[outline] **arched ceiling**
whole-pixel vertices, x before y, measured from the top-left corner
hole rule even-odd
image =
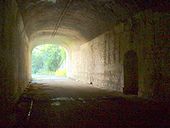
[[[80,44],[88,41],[94,38],[98,35],[108,30],[117,22],[124,20],[128,17],[133,15],[137,12],[147,8],[158,9],[162,9],[169,4],[168,0],[156,0],[157,2],[153,0],[17,0],[18,5],[21,13],[23,17],[25,28],[28,36],[31,41],[40,39],[43,37],[53,38],[52,34],[55,28],[57,30],[55,38],[61,39],[65,39],[68,44],[72,42],[80,43]]]

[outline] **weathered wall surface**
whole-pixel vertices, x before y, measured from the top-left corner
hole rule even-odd
[[[77,50],[73,51],[71,59],[72,68],[71,77],[88,83],[92,82],[94,86],[102,87],[119,91],[123,91],[124,83],[124,56],[128,51],[132,50],[137,53],[138,65],[138,85],[139,89],[138,93],[140,96],[149,97],[157,96],[169,97],[170,93],[169,79],[170,79],[169,73],[170,61],[169,63],[170,58],[168,50],[170,48],[169,43],[169,37],[168,33],[170,28],[169,24],[170,18],[168,14],[164,14],[153,12],[148,10],[137,14],[131,18],[114,26],[112,30],[103,34],[99,36],[87,43],[83,45]]]
[[[8,105],[11,103],[16,100],[23,91],[25,87],[28,83],[28,58],[27,60],[28,52],[28,48],[27,44],[28,40],[25,32],[23,22],[16,3],[15,0],[4,0],[6,1],[1,1],[0,8],[3,9],[0,14],[1,18],[0,25],[0,29],[1,33],[0,38],[0,71],[1,69],[0,78],[0,98],[2,105],[1,104],[2,109],[0,109],[4,112],[8,111],[12,105]]]
[[[155,74],[154,80],[156,81],[155,94],[156,96],[164,98],[169,98],[170,96],[170,51],[170,15],[168,14],[164,15],[163,15],[157,18],[156,18],[154,42],[154,48],[153,46],[154,52],[154,58]]]

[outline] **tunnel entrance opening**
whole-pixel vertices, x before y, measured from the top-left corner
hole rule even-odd
[[[66,77],[67,73],[66,62],[66,52],[65,48],[62,47],[58,45],[54,44],[43,44],[45,45],[40,45],[36,47],[32,50],[32,78],[35,79],[56,79]]]
[[[129,51],[125,54],[124,59],[124,88],[123,90],[124,94],[138,95],[138,61],[136,52],[132,51]]]

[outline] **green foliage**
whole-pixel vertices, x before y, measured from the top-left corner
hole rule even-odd
[[[66,58],[66,53],[64,49],[56,45],[51,44],[47,44],[45,45],[41,45],[35,48],[34,49],[32,53],[32,73],[35,74],[51,74],[53,72],[54,74],[56,70],[62,65]]]

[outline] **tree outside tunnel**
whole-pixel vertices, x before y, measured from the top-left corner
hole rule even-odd
[[[32,74],[35,75],[53,75],[62,76],[66,76],[66,52],[64,48],[59,46],[55,44],[46,44],[44,45],[40,45],[34,48],[32,52]]]

